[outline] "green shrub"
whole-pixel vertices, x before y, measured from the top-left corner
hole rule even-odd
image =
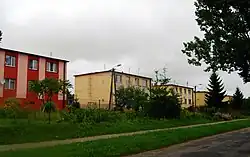
[[[122,86],[117,90],[116,91],[115,97],[116,99],[116,105],[115,109],[121,111],[122,111],[126,108],[127,109],[132,109],[136,111],[137,112],[141,110],[142,110],[143,106],[148,102],[148,94],[144,89],[138,88],[131,86],[126,88]]]
[[[156,87],[151,90],[150,101],[145,108],[145,114],[151,117],[160,119],[161,118],[178,118],[180,117],[181,107],[178,95],[176,94],[171,90],[167,90],[166,88],[162,87]]]
[[[21,118],[26,118],[28,117],[28,113],[23,110],[20,106],[20,103],[18,99],[14,98],[9,98],[5,100],[4,105],[4,112],[5,118],[14,118],[12,119]]]
[[[86,122],[91,123],[97,123],[107,121],[116,121],[121,120],[126,118],[126,117],[125,113],[122,113],[118,111],[110,111],[102,109],[93,108],[79,109],[76,108],[70,111],[62,111],[61,114],[61,118],[65,121],[69,121],[73,123],[82,123]]]

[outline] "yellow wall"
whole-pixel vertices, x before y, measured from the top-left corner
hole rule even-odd
[[[193,89],[188,87],[175,85],[168,85],[166,86],[170,89],[172,89],[180,96],[180,100],[183,108],[186,108],[192,106],[193,102]]]
[[[104,73],[99,73],[86,75],[78,76],[75,77],[75,93],[81,105],[81,107],[85,107],[89,105],[93,106],[95,103],[97,108],[100,99],[101,108],[108,108],[109,106],[110,91],[111,81],[111,72],[102,72]],[[125,73],[115,73],[115,78],[113,84],[113,93],[115,92],[114,88],[114,84],[115,80],[118,80],[116,84],[116,89],[119,89],[120,86],[129,87],[127,86],[132,86],[144,88],[146,89],[150,87],[151,80],[149,79],[143,78],[139,76],[134,76],[128,75]],[[143,86],[143,82],[145,79],[147,82],[147,86]],[[112,98],[112,104],[115,101],[114,96]],[[135,80],[138,78],[139,82]],[[139,83],[137,86],[137,82]]]
[[[199,106],[205,106],[205,96],[207,92],[205,91],[200,91],[196,93],[196,104],[197,108]],[[224,102],[232,100],[232,96],[228,95],[224,97],[226,98],[223,99],[223,103]]]
[[[104,108],[108,107],[109,99],[110,88],[111,80],[111,72],[106,72],[108,73],[99,73],[92,75],[87,75],[79,76],[75,77],[75,93],[81,105],[81,107],[85,107],[88,105],[95,103],[98,105],[99,104],[99,100],[101,100],[101,107]]]

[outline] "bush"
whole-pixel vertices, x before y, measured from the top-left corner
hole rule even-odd
[[[127,109],[132,109],[136,111],[138,111],[142,110],[146,102],[147,104],[148,100],[148,94],[143,89],[137,88],[131,86],[126,88],[122,86],[117,90],[115,95],[117,104],[116,105],[115,110],[119,110],[122,111],[126,108]]]
[[[178,95],[176,94],[172,91],[170,91],[165,88],[160,87],[156,87],[151,90],[150,101],[145,108],[145,114],[151,117],[159,119],[160,118],[178,118],[180,117],[181,107],[179,100]]]
[[[231,114],[227,113],[215,112],[217,113],[215,113],[213,118],[216,120],[232,120],[233,118]]]
[[[118,111],[110,111],[102,109],[91,108],[88,108],[84,109],[77,109],[71,110],[71,112],[66,111],[62,111],[61,114],[61,116],[62,120],[67,121],[74,123],[82,123],[86,122],[91,123],[97,123],[107,121],[111,122],[114,121],[118,121],[124,119],[126,119],[126,114],[132,117],[134,117],[135,116],[130,113],[122,113]]]
[[[21,117],[19,118],[23,117],[27,117],[27,114],[24,113],[22,114],[23,111],[22,110],[20,107],[20,103],[18,99],[14,98],[9,98],[5,100],[4,105],[4,112],[5,118],[11,118],[15,119]]]
[[[183,109],[181,112],[181,118],[184,119],[210,119],[208,120],[212,119],[212,117],[207,115],[207,114],[199,112],[192,112],[187,109]]]

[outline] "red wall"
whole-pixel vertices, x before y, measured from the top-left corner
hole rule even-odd
[[[27,87],[26,102],[29,103],[33,103],[35,104],[31,104],[32,108],[36,109],[40,109],[41,103],[41,102],[38,98],[36,94],[32,92],[29,92],[28,89],[29,87],[28,82],[34,80],[38,80],[39,78],[39,70],[33,70],[29,69],[28,68],[27,79]],[[33,56],[28,56],[28,60],[35,59],[33,60],[38,60],[38,69],[39,69],[39,57]]]
[[[13,53],[7,52],[6,51],[5,56],[8,55],[16,57],[16,65],[15,67],[5,66],[4,73],[4,78],[18,79],[17,78],[17,73],[18,57],[18,53]],[[3,91],[3,98],[15,98],[16,96],[16,88],[13,90],[7,89],[4,88]],[[17,81],[14,82],[16,82],[15,87],[18,87],[17,86]]]
[[[20,99],[22,103],[22,105],[26,105],[24,104],[27,103],[33,102],[32,107],[34,109],[40,109],[41,105],[41,101],[42,100],[38,99],[37,95],[31,92],[28,92],[28,81],[34,80],[38,80],[39,78],[39,70],[34,70],[32,70],[28,69],[27,78],[27,89],[26,99]],[[4,78],[10,78],[17,79],[18,53],[16,52],[7,52],[6,50],[6,55],[16,56],[16,65],[15,67],[11,67],[5,66],[4,71]],[[46,69],[46,65],[45,68],[45,77],[48,78],[54,78],[58,79],[59,77],[59,62],[56,60],[50,59],[46,59],[46,62],[52,62],[57,64],[57,72],[47,72]],[[0,98],[0,104],[3,104],[5,100],[12,97],[13,98],[17,97],[16,96],[16,87],[15,90],[11,90],[5,89],[3,91],[3,98]],[[63,102],[62,100],[58,100],[58,95],[56,94],[52,98],[56,105],[58,109],[62,109],[63,107]],[[28,56],[29,61],[30,59],[34,59],[38,60],[38,69],[39,69],[39,56],[29,55],[31,56]],[[14,86],[17,87],[17,86],[18,85]]]

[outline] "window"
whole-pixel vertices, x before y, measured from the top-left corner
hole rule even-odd
[[[189,101],[190,106],[192,102],[190,98]]]
[[[120,75],[115,75],[115,76],[116,81],[115,79],[116,83],[122,83],[122,76]]]
[[[5,89],[15,89],[15,81],[17,80],[13,79],[5,79]]]
[[[16,65],[16,58],[13,56],[6,55],[6,57],[5,62],[6,66],[10,66],[15,67]]]
[[[48,62],[47,63],[47,69],[45,69],[49,72],[57,72],[57,64],[56,63]]]
[[[179,88],[179,91],[181,95],[182,93],[182,88]]]
[[[189,89],[188,92],[189,95],[191,95],[191,89]]]
[[[184,89],[184,94],[186,94],[186,89]]]
[[[34,81],[35,80],[29,80],[28,83],[28,91],[30,91],[31,86]]]
[[[135,78],[135,83],[138,87],[139,85],[139,79],[137,78]]]
[[[128,75],[126,82],[127,85],[131,85],[131,81],[129,76]]]
[[[184,98],[184,104],[187,104],[187,99]]]
[[[142,85],[143,87],[147,87],[148,85],[148,81],[147,80],[143,80]]]
[[[29,60],[29,66],[28,64],[29,69],[33,70],[37,70],[38,68],[38,61],[36,60]]]

